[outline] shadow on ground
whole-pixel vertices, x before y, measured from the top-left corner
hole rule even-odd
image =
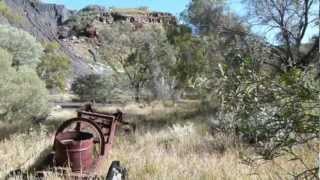
[[[33,162],[35,163],[31,164],[27,170],[17,169],[10,172],[8,174],[5,178],[6,180],[13,179],[21,179],[26,180],[30,179],[30,176],[33,176],[37,178],[37,179],[41,179],[41,175],[36,173],[48,168],[53,167],[53,159],[52,146],[48,147],[41,152],[40,151],[38,158]]]

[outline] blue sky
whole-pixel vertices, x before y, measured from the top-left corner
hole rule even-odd
[[[78,10],[86,6],[91,4],[95,4],[104,6],[109,7],[128,8],[146,6],[153,10],[158,11],[169,12],[176,16],[178,16],[186,7],[191,0],[43,0],[46,2],[60,4],[64,4],[68,9]],[[230,10],[241,16],[246,14],[246,8],[241,4],[241,0],[229,0],[228,5],[229,3]],[[257,26],[253,28],[254,32],[261,35],[265,35],[268,40],[272,43],[275,43],[273,39],[274,33],[272,32],[266,33],[261,27]],[[309,39],[314,34],[318,33],[319,29],[318,27],[314,28],[309,28],[306,35],[305,41]]]
[[[43,0],[46,2],[52,3],[63,4],[70,9],[73,9],[78,10],[90,4],[95,4],[102,5],[108,7],[130,8],[135,7],[147,6],[151,8],[153,10],[160,11],[169,12],[177,16],[185,9],[190,0]],[[237,11],[241,14],[243,14],[243,9],[244,9],[241,4],[241,0],[231,0],[229,4],[230,4],[232,10],[236,10]]]
[[[63,4],[67,6],[68,8],[73,9],[80,9],[90,4],[95,4],[102,5],[108,7],[113,7],[111,6],[122,8],[129,8],[136,7],[147,6],[153,10],[160,11],[164,11],[169,12],[175,15],[177,15],[182,11],[184,10],[189,1],[190,0],[174,0],[174,4],[172,0],[45,0],[48,2],[53,3]]]

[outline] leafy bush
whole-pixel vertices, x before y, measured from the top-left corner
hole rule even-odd
[[[68,75],[70,71],[70,61],[68,57],[64,54],[58,51],[59,45],[60,44],[54,43],[50,43],[48,44],[47,44],[45,49],[45,53],[41,58],[41,63],[38,65],[37,70],[38,74],[42,80],[43,79],[46,83],[46,87],[50,89],[57,88],[63,91],[66,85],[65,82],[66,82],[66,78]]]
[[[2,15],[6,13],[7,13],[8,9],[7,6],[3,0],[1,0],[0,3],[0,12]]]
[[[71,28],[72,32],[71,34],[76,35],[83,35],[85,34],[85,30],[88,24],[92,24],[93,21],[99,16],[101,12],[96,8],[93,7],[95,6],[89,6],[82,9],[75,14],[76,15],[71,16],[68,20],[64,22],[64,26],[65,25]]]
[[[36,40],[33,36],[26,32],[22,30],[12,27],[8,26],[0,25],[0,47],[8,51],[12,56],[12,65],[19,69],[19,66],[26,65],[32,68],[35,68],[38,63],[40,62],[40,58],[42,54],[43,49],[40,43],[36,41]]]
[[[100,52],[105,63],[112,67],[113,70],[118,74],[124,74],[129,81],[130,87],[134,93],[133,97],[137,102],[141,99],[143,90],[149,91],[151,95],[144,96],[149,99],[167,99],[171,98],[175,92],[173,87],[175,86],[175,81],[171,76],[170,71],[176,60],[174,47],[168,42],[164,28],[154,25],[145,25],[142,29],[136,30],[133,29],[133,25],[129,23],[114,23],[111,28],[105,28],[101,33],[100,37],[103,41],[103,45],[100,49]]]
[[[111,77],[107,77],[102,75],[96,74],[90,74],[88,75],[82,76],[77,78],[73,83],[71,88],[73,92],[79,96],[81,100],[87,101],[92,100],[96,101],[97,102],[106,102],[111,99],[113,95],[113,91],[114,91],[116,86],[114,82]]]
[[[20,122],[29,121],[35,118],[42,117],[46,115],[48,106],[47,95],[47,91],[43,82],[39,78],[34,70],[26,66],[23,66],[17,71],[11,66],[13,57],[7,51],[0,48],[0,118],[2,121],[11,122],[9,123],[16,122],[14,123]]]
[[[248,142],[255,143],[259,153],[266,159],[272,159],[278,156],[281,151],[291,149],[294,145],[307,142],[317,137],[320,131],[319,124],[319,108],[319,91],[314,84],[320,84],[319,80],[315,80],[314,77],[310,77],[310,72],[306,71],[305,72],[294,68],[289,71],[283,73],[279,73],[273,77],[263,73],[250,58],[243,58],[238,69],[228,70],[229,66],[225,65],[222,71],[223,77],[219,87],[217,96],[221,105],[219,110],[221,115],[221,121],[229,120],[228,127],[223,128],[234,130],[236,134],[240,134],[243,140]],[[307,81],[305,77],[309,77]]]

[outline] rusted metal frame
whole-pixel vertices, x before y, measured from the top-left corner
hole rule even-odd
[[[114,136],[115,138],[115,134],[117,123],[117,122],[118,121],[114,120],[111,125],[110,131],[107,141],[108,144],[112,144],[113,142]]]
[[[92,116],[100,118],[103,118],[103,121],[112,119],[112,120],[111,124],[104,122],[97,122],[96,123],[97,119],[94,119],[95,122],[101,129],[100,129],[103,135],[105,136],[106,140],[105,142],[106,146],[105,151],[106,153],[111,149],[112,145],[115,135],[116,127],[118,122],[120,122],[126,124],[127,124],[126,122],[122,122],[122,113],[123,112],[119,111],[116,113],[111,114],[107,113],[92,112],[84,111],[78,111],[78,117],[80,117],[84,115],[89,116],[89,117]],[[104,134],[102,128],[110,129],[108,130],[110,131],[104,133],[106,133],[108,134]]]
[[[102,118],[110,120],[112,120],[116,118],[112,115],[108,115],[100,113],[91,112],[85,111],[78,111],[78,117],[81,117],[83,115],[93,116],[95,117]]]
[[[108,138],[107,139],[106,150],[105,148],[106,153],[104,154],[108,154],[109,151],[111,151],[112,146],[115,136],[116,128],[119,122],[121,122],[122,118],[122,113],[120,112],[114,114],[115,118],[112,122],[110,129]]]
[[[117,121],[123,125],[128,125],[132,127],[134,132],[135,132],[136,128],[136,125],[133,123],[124,121],[123,118],[123,113],[122,112],[118,110],[118,112],[114,114],[116,117]]]
[[[102,155],[103,156],[105,152],[105,137],[102,132],[100,127],[93,121],[89,119],[83,118],[77,117],[79,118],[74,118],[66,121],[59,127],[55,135],[55,138],[59,133],[64,132],[62,131],[73,123],[78,122],[85,122],[93,126],[94,128],[98,133],[100,137],[100,155]],[[54,142],[54,149],[55,147],[55,143],[57,142]]]
[[[63,123],[58,129],[56,133],[56,135],[63,131],[65,129],[73,123],[77,123],[76,129],[74,130],[79,131],[83,128],[88,126],[89,125],[84,126],[84,124],[81,125],[82,122],[86,122],[90,125],[92,125],[99,134],[100,138],[100,145],[101,147],[100,152],[101,150],[100,155],[96,160],[96,161],[92,166],[91,171],[89,171],[89,173],[95,171],[95,168],[99,166],[101,161],[103,157],[106,157],[111,150],[113,141],[114,141],[116,129],[118,124],[119,123],[128,124],[125,122],[123,122],[122,117],[122,113],[123,112],[119,111],[116,113],[111,114],[107,113],[92,112],[84,111],[78,111],[78,118],[71,119]],[[103,131],[107,129],[109,130],[105,132],[105,135]],[[86,118],[82,117],[86,115]]]

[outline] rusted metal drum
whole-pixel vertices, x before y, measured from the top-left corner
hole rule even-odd
[[[88,169],[92,166],[93,160],[93,149],[94,145],[93,140],[93,135],[90,133],[78,131],[71,131],[67,132],[63,132],[58,134],[55,139],[55,155],[56,165],[59,166],[70,166],[72,170],[72,171],[76,172],[77,171],[84,171]]]

